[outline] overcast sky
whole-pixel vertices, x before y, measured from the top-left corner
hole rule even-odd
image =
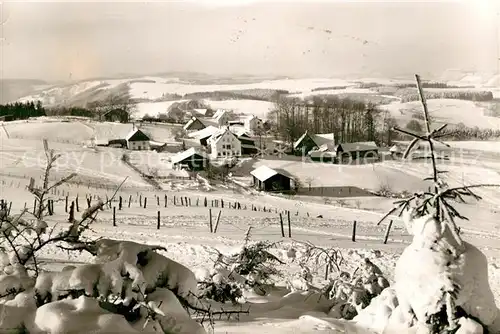
[[[195,71],[216,74],[240,73],[300,76],[341,76],[349,74],[358,74],[391,76],[414,72],[439,74],[449,68],[475,71],[496,70],[498,61],[497,12],[493,6],[497,0],[473,0],[461,3],[455,2],[364,2],[268,2],[252,0],[198,1],[94,3],[84,2],[63,3],[9,2],[4,0],[2,12],[1,70],[3,78],[34,78],[53,80],[79,79],[125,73],[150,73],[172,71]]]

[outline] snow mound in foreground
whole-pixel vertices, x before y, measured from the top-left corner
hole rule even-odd
[[[468,243],[464,243],[463,253],[453,254],[457,246],[448,228],[442,231],[438,222],[430,215],[417,218],[412,217],[412,213],[408,210],[403,217],[408,232],[414,236],[412,243],[406,248],[396,264],[394,287],[387,289],[354,319],[357,323],[378,333],[435,333],[437,323],[446,322],[450,324],[457,319],[458,333],[483,333],[483,327],[472,319],[477,319],[492,332],[500,332],[497,319],[499,313],[488,280],[488,265],[486,257],[479,249]],[[455,315],[458,307],[467,315]]]

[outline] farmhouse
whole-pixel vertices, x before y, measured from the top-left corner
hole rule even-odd
[[[227,111],[223,109],[218,109],[214,115],[212,116],[212,120],[216,122],[217,123],[219,127],[225,126],[229,124],[230,118],[228,111]]]
[[[215,120],[199,117],[194,116],[184,125],[183,129],[186,131],[197,131],[205,128],[209,126],[219,127],[219,125]]]
[[[322,134],[311,134],[306,131],[293,145],[294,154],[299,155],[306,154],[313,149],[318,148],[325,144],[334,145],[335,143],[335,138],[334,133]]]
[[[212,117],[214,113],[212,109],[203,108],[203,109],[200,108],[196,108],[192,110],[191,113],[193,116],[202,117]]]
[[[306,154],[312,159],[310,160],[321,162],[336,162],[337,160],[337,153],[338,145],[336,146],[332,143],[328,143],[320,146],[316,149],[310,151]]]
[[[378,158],[378,147],[375,142],[356,142],[354,143],[345,143],[337,145],[329,144],[322,144],[319,148],[312,150],[307,153],[311,160],[319,162],[331,162],[335,163],[339,162],[343,159],[357,159],[367,157]]]
[[[255,145],[255,140],[251,137],[249,135],[244,129],[234,129],[233,132],[240,142],[241,144],[241,154],[244,155],[252,155],[257,153],[258,151],[257,147]]]
[[[131,150],[149,150],[150,148],[150,139],[145,133],[138,129],[134,129],[127,135],[125,139],[127,143],[127,148]]]
[[[207,142],[209,138],[216,134],[220,132],[220,129],[214,126],[209,126],[207,127],[197,131],[189,133],[187,136],[200,142],[201,145],[206,147],[208,144]]]
[[[241,156],[242,152],[241,142],[240,141],[235,134],[234,134],[229,130],[229,126],[227,128],[211,136],[208,141],[209,146],[210,150],[210,155],[213,159],[222,158],[233,157],[237,157]]]
[[[249,116],[247,116],[243,121],[243,125],[245,129],[246,130],[252,133],[258,132],[259,130],[263,129],[263,121],[259,118],[253,115]]]
[[[171,158],[172,165],[176,167],[187,166],[190,170],[194,171],[199,170],[203,170],[207,166],[209,159],[207,155],[203,150],[193,147],[177,154]]]
[[[273,192],[290,191],[292,188],[292,183],[294,179],[289,173],[283,170],[279,169],[272,169],[266,166],[260,166],[249,173],[253,176],[253,185],[257,190]]]
[[[101,120],[112,122],[128,123],[129,121],[129,113],[125,110],[120,108],[116,108],[108,111],[103,114]]]
[[[363,142],[347,143],[339,144],[336,149],[338,159],[339,158],[344,158],[349,157],[354,159],[368,157],[378,158],[379,149],[376,143],[372,141],[373,142]]]

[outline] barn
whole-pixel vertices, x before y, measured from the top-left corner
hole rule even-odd
[[[171,158],[172,165],[176,167],[186,166],[189,169],[193,171],[204,170],[208,164],[209,159],[207,154],[203,150],[193,147],[185,151],[179,153]]]
[[[128,123],[130,119],[129,120],[130,116],[129,114],[130,113],[125,110],[120,108],[116,108],[108,111],[101,116],[105,120],[103,121],[113,122]]]
[[[292,190],[292,186],[294,179],[292,175],[285,171],[280,169],[272,169],[266,166],[260,166],[249,173],[253,176],[253,186],[258,190],[272,192],[283,192]]]
[[[368,158],[378,158],[379,148],[375,142],[357,142],[353,143],[347,143],[339,144],[336,149],[338,158],[347,158],[349,157],[353,159]]]

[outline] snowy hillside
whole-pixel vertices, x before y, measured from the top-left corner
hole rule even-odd
[[[453,125],[461,123],[469,127],[475,127],[493,129],[500,129],[500,118],[485,115],[487,112],[486,104],[469,101],[450,99],[429,99],[428,104],[430,115],[436,123],[447,123]],[[421,105],[419,101],[414,101],[410,102],[402,103],[397,102],[386,105],[382,105],[381,108],[388,110],[395,119],[401,124],[406,125],[416,114],[421,112]]]

